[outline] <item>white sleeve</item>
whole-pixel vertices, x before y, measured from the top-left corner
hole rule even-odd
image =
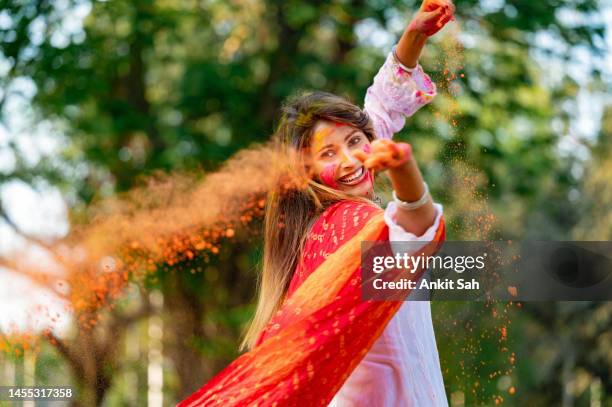
[[[407,117],[411,116],[423,106],[431,102],[437,91],[434,83],[419,64],[409,72],[405,71],[395,59],[391,52],[375,77],[372,84],[368,89],[365,96],[364,109],[371,119],[377,137],[383,139],[390,139],[403,128]]]

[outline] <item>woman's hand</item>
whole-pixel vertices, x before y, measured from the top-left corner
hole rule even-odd
[[[408,28],[408,29],[425,35],[429,37],[435,34],[439,31],[450,21],[454,19],[454,14],[455,8],[451,0],[424,0],[419,10],[413,18]]]
[[[407,163],[410,159],[412,155],[411,145],[404,143],[397,143],[387,139],[376,139],[362,151],[357,151],[352,155],[362,162],[367,169],[371,169],[377,171],[384,171],[382,170],[397,168]]]
[[[387,139],[377,139],[367,146],[366,150],[353,152],[353,156],[362,162],[366,168],[378,171],[387,170],[392,185],[398,199],[408,202],[418,201],[423,195],[425,191],[423,179],[412,152],[411,146],[406,143],[396,143]],[[431,226],[435,219],[436,212],[430,197],[426,204],[416,209],[409,210],[399,207],[396,213],[396,223],[406,231],[420,236]]]
[[[454,19],[454,14],[455,8],[451,0],[424,0],[421,6],[404,32],[397,45],[396,52],[396,56],[402,64],[409,68],[414,68],[417,64],[423,48],[428,38],[439,31],[450,21]]]

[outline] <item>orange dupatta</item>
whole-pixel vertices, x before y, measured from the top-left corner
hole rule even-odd
[[[341,201],[327,208],[312,227],[283,305],[267,325],[254,348],[237,359],[197,391],[177,405],[183,407],[220,405],[227,406],[326,406],[371,347],[403,301],[385,301],[361,300],[361,241],[388,241],[388,231],[381,208],[353,201]],[[445,237],[444,222],[442,218],[433,240],[421,250],[428,255],[438,251]],[[412,276],[419,280],[423,269]]]

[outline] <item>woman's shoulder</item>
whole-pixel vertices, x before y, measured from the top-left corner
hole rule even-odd
[[[357,234],[366,224],[371,219],[378,214],[382,216],[384,212],[381,208],[372,203],[350,200],[342,200],[332,204],[323,211],[316,219],[310,228],[306,241],[306,249],[320,248],[322,245],[326,248],[325,252],[333,252],[345,242]]]
[[[332,204],[324,210],[314,223],[313,227],[319,223],[341,223],[341,224],[345,223],[354,227],[362,226],[366,222],[375,215],[385,212],[373,203],[353,200],[342,200]]]
[[[327,257],[348,241],[357,235],[370,219],[377,214],[383,215],[384,211],[374,204],[361,201],[341,200],[330,205],[314,220],[305,238],[297,268],[289,288],[289,294],[293,292]]]

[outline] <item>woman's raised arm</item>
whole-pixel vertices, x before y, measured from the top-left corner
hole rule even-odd
[[[389,53],[385,62],[375,77],[372,84],[367,91],[364,104],[364,109],[372,120],[378,138],[390,139],[404,127],[406,117],[412,115],[423,106],[431,101],[436,93],[436,86],[417,62],[428,37],[434,34],[453,18],[454,7],[450,0],[425,0],[409,24],[396,47]]]
[[[454,18],[454,6],[451,0],[424,0],[419,10],[412,19],[399,41],[395,50],[395,56],[402,65],[409,69],[414,69],[417,64],[423,48],[428,38],[435,34]]]

